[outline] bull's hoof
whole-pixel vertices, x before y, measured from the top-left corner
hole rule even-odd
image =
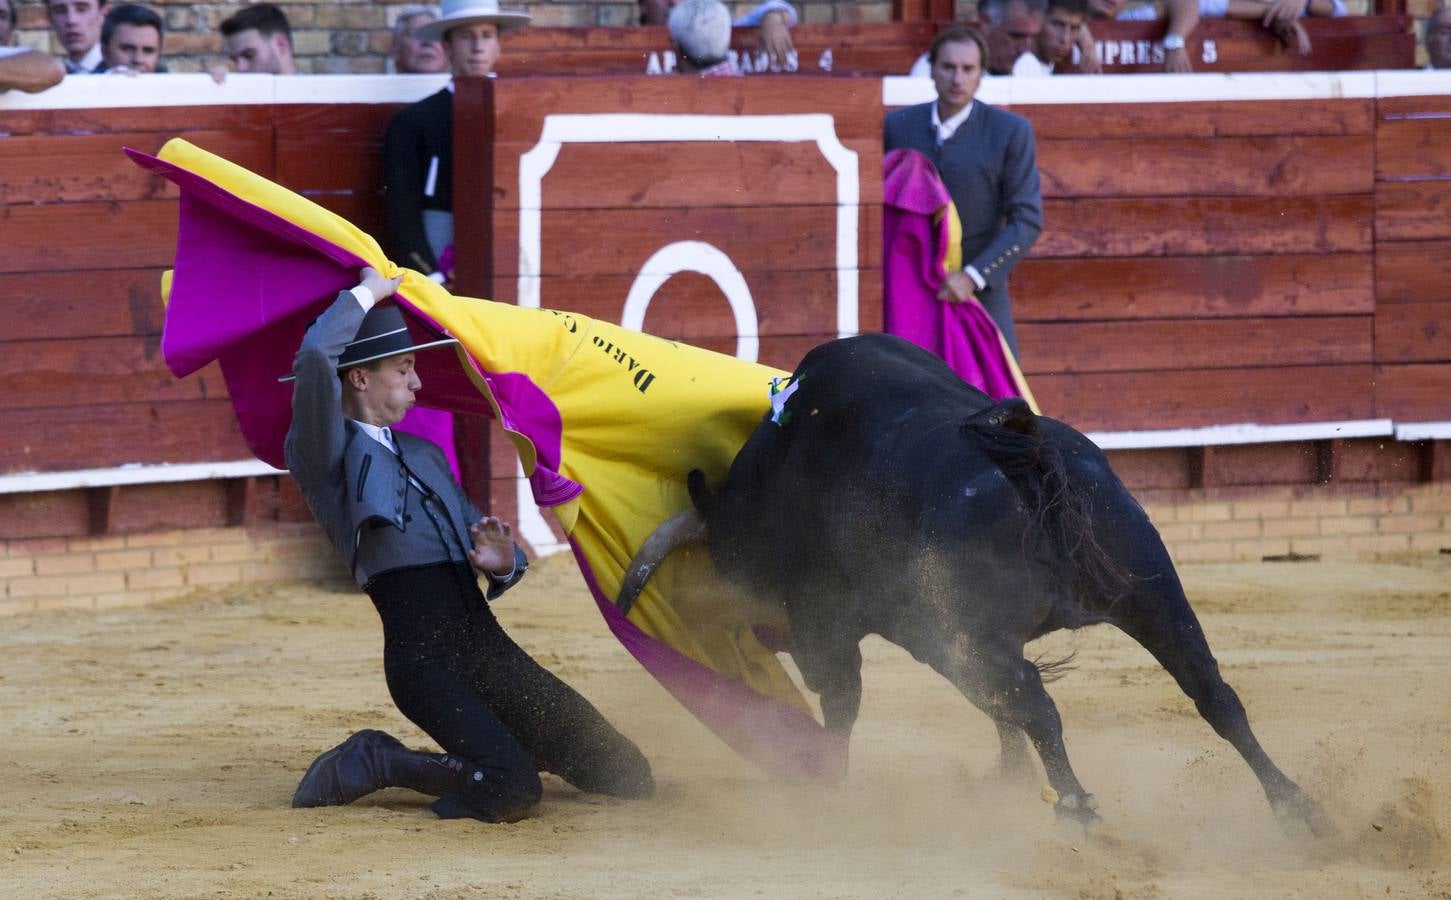
[[[1292,836],[1297,836],[1307,829],[1312,836],[1321,840],[1333,840],[1339,837],[1338,830],[1319,804],[1302,792],[1294,796],[1272,803],[1272,810],[1284,829]]]
[[[1061,797],[1054,807],[1057,820],[1061,822],[1065,820],[1076,822],[1087,831],[1097,825],[1102,823],[1102,819],[1097,813],[1098,803],[1092,794],[1085,794],[1080,797],[1071,795]]]

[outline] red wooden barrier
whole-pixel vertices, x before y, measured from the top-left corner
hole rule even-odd
[[[1203,19],[1186,43],[1195,71],[1331,71],[1414,68],[1416,39],[1409,16],[1391,15],[1304,20],[1313,48],[1304,56],[1286,49],[1257,22],[1216,19]],[[735,29],[731,44],[734,59],[747,74],[796,73],[807,75],[905,75],[939,29],[950,24],[951,15],[937,24],[922,20],[834,25],[801,25],[791,31],[796,53],[784,67],[771,67],[756,47],[757,29]],[[617,74],[660,75],[676,71],[668,31],[662,27],[596,28],[529,28],[506,34],[498,69],[501,77]],[[1091,22],[1104,71],[1111,74],[1162,71],[1164,22]]]

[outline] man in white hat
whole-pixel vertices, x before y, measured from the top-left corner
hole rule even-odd
[[[451,273],[442,271],[439,262],[453,242],[452,185],[452,103],[454,86],[452,80],[443,90],[397,112],[390,123],[384,146],[385,195],[388,251],[391,259],[446,283]],[[441,18],[416,29],[413,36],[422,41],[441,40],[454,77],[490,77],[500,54],[499,33],[528,24],[530,17],[522,12],[501,11],[496,0],[444,0]]]
[[[317,758],[304,775],[292,799],[295,807],[341,806],[384,787],[404,787],[438,798],[431,806],[440,817],[510,822],[526,815],[541,800],[540,770],[551,771],[581,790],[623,797],[646,797],[655,789],[648,762],[586,699],[527,655],[504,631],[487,604],[523,577],[528,562],[512,540],[509,525],[478,510],[453,477],[441,449],[423,438],[392,430],[414,404],[422,383],[414,368],[416,354],[457,341],[434,333],[417,340],[401,307],[385,301],[400,284],[365,267],[358,286],[342,293],[308,329],[295,359],[292,421],[283,447],[288,468],[314,516],[372,601],[382,621],[385,674],[390,695],[401,712],[437,742],[444,753],[414,751],[383,731],[364,729]]]

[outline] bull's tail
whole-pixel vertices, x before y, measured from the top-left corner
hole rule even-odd
[[[1070,671],[1077,667],[1072,664],[1076,658],[1076,649],[1061,657],[1046,659],[1042,656],[1035,657],[1031,662],[1038,671],[1041,679],[1045,683],[1053,682],[1063,677]]]
[[[1021,494],[1034,522],[1023,537],[1025,554],[1044,544],[1070,566],[1066,585],[1072,596],[1083,600],[1102,598],[1092,605],[1095,612],[1102,612],[1124,593],[1128,584],[1128,573],[1112,559],[1095,537],[1093,509],[1097,483],[1091,479],[1073,479],[1059,443],[1045,439],[1037,418],[1022,399],[1010,398],[963,421],[960,432],[975,441],[992,462],[1001,469]]]

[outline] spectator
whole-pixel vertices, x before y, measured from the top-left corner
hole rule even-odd
[[[962,269],[949,274],[937,298],[948,302],[977,297],[994,321],[1016,357],[1018,353],[1007,276],[1037,240],[1042,224],[1041,194],[1033,132],[1028,120],[973,99],[983,74],[982,61],[990,55],[984,38],[973,28],[958,26],[938,33],[928,54],[938,100],[894,111],[884,119],[884,146],[887,151],[903,148],[919,151],[934,164],[949,192],[962,222]]]
[[[14,6],[14,0],[0,0],[0,48],[7,48],[12,46],[14,41],[14,29],[16,22],[16,16]]]
[[[1134,7],[1127,7],[1127,0],[1088,0],[1090,17],[1094,19],[1141,20],[1168,19],[1166,34],[1162,41],[1164,52],[1164,71],[1172,73],[1189,73],[1194,70],[1187,49],[1187,40],[1198,24],[1205,4],[1224,3],[1226,0],[1164,0],[1165,6],[1149,3]],[[1092,59],[1097,65],[1097,49],[1089,30],[1085,29],[1084,36],[1079,45],[1084,60]]]
[[[1425,46],[1429,62],[1428,69],[1451,69],[1451,8],[1444,5],[1427,19],[1425,34]]]
[[[106,6],[105,0],[47,0],[47,14],[54,33],[65,51],[64,67],[67,74],[95,74],[102,65],[102,52],[100,38],[101,28]]]
[[[393,259],[446,284],[451,278],[451,265],[439,265],[450,260],[453,241],[452,184],[452,103],[454,86],[452,80],[444,89],[397,112],[389,123],[384,148],[385,205],[389,255]],[[497,0],[444,0],[441,18],[415,29],[414,34],[420,41],[441,41],[454,77],[490,77],[501,52],[499,32],[528,24],[528,14],[500,10]]]
[[[392,48],[389,62],[394,72],[406,74],[435,74],[448,71],[449,65],[441,43],[436,40],[422,41],[416,35],[416,29],[438,20],[439,13],[437,6],[416,5],[403,8],[395,24]]]
[[[101,32],[101,42],[103,50],[103,63],[99,71],[126,73],[143,73],[166,72],[166,66],[159,61],[163,32],[162,19],[153,11],[137,4],[123,4],[111,8],[105,17]]]
[[[297,74],[290,25],[283,11],[275,5],[262,3],[243,8],[220,24],[219,28],[223,37],[227,54],[238,73]]]
[[[729,13],[720,0],[685,0],[671,8],[668,20],[668,28],[679,62],[679,71],[707,76],[731,76],[741,74],[729,57],[729,46],[732,25]]]
[[[981,0],[978,7],[979,23],[986,48],[985,71],[979,75],[1010,75],[1020,57],[1033,52],[1037,38],[1044,26],[1048,0]],[[922,54],[908,73],[914,77],[935,77],[928,54]]]
[[[785,0],[764,0],[749,12],[735,20],[732,24],[737,27],[758,27],[758,49],[764,51],[771,66],[782,68],[787,66],[789,57],[796,52],[790,36],[790,28],[799,23],[795,8]],[[684,0],[639,0],[639,24],[654,26],[668,26],[670,11]]]
[[[1070,64],[1074,46],[1080,44],[1085,30],[1085,22],[1088,12],[1088,0],[1050,0],[1043,28],[1039,33],[1032,53],[1022,55],[1014,64],[1013,71],[1014,76],[1044,76],[1052,74],[1056,69]]]

